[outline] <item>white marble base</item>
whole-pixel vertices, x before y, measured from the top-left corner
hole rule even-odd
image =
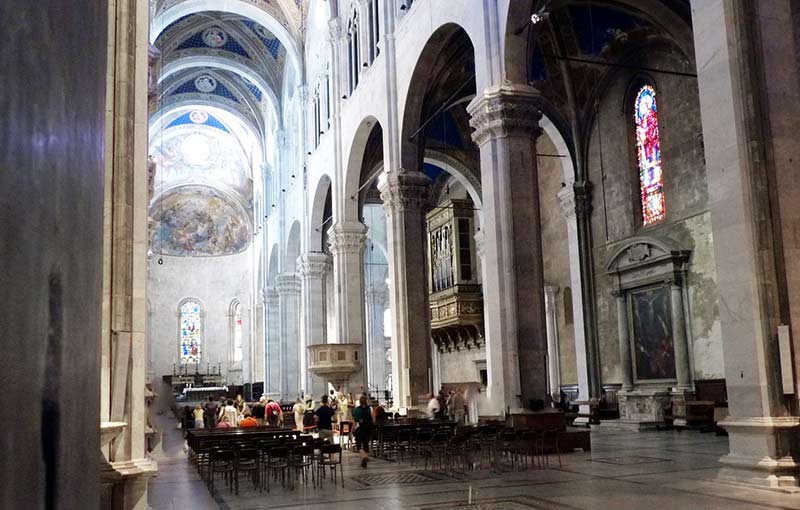
[[[620,409],[621,420],[632,422],[638,422],[648,424],[663,424],[664,420],[663,415],[663,408],[668,405],[671,399],[671,395],[668,389],[635,389],[627,391],[623,390],[618,393],[618,397]]]

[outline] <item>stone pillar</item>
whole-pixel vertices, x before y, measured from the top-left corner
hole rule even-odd
[[[280,392],[282,400],[294,400],[298,395],[301,386],[300,377],[300,299],[301,285],[297,275],[293,273],[281,273],[276,278],[276,287],[279,299],[281,363]]]
[[[386,285],[381,282],[377,282],[366,289],[365,295],[367,312],[367,353],[366,358],[368,366],[367,380],[371,388],[385,389],[385,347],[384,324],[384,315],[386,292]]]
[[[366,244],[366,226],[359,222],[337,222],[328,231],[329,245],[333,260],[333,264],[337,326],[336,330],[337,338],[329,339],[329,343],[365,343],[365,314],[363,264],[363,254]],[[347,390],[356,393],[366,388],[366,376],[364,358],[365,351],[363,347],[360,356],[362,369],[350,376]]]
[[[325,291],[324,284],[325,276],[330,264],[329,255],[319,252],[308,252],[298,258],[298,272],[301,278],[302,310],[302,318],[303,324],[301,350],[301,373],[303,377],[303,389],[306,394],[310,393],[316,400],[325,393],[325,381],[318,377],[312,375],[308,370],[308,346],[326,343],[325,304]]]
[[[796,180],[796,167],[791,154],[796,152],[797,80],[792,58],[792,16],[790,0],[743,2],[693,0],[692,13],[712,229],[719,293],[725,306],[720,306],[720,325],[730,415],[720,424],[728,431],[730,452],[720,460],[725,464],[721,477],[771,487],[799,485],[800,473],[796,459],[800,456],[797,437],[800,420],[790,409],[781,389],[777,329],[781,321],[779,286],[785,277],[776,272],[781,239],[772,231],[777,222],[770,190],[770,178],[790,170],[792,182]],[[784,186],[771,191],[776,194],[786,191]],[[776,93],[783,99],[772,102]]]
[[[281,389],[280,384],[282,378],[281,374],[280,317],[279,295],[276,289],[268,287],[265,291],[266,323],[266,330],[265,369],[266,367],[264,392],[274,399],[279,398]]]
[[[686,323],[684,314],[683,297],[683,290],[677,282],[673,281],[670,286],[672,317],[673,340],[675,348],[675,357],[677,384],[676,390],[679,392],[691,392],[693,388],[689,352],[688,340],[686,334]]]
[[[590,242],[581,234],[589,234],[588,220],[591,209],[590,185],[584,181],[563,188],[558,194],[567,228],[570,270],[570,281],[572,293],[573,318],[579,402],[585,402],[579,406],[579,415],[588,416],[590,411],[588,403],[590,399],[600,397],[600,373],[596,342],[593,332],[593,323],[586,318],[593,316],[593,305],[591,297],[585,299],[589,293],[584,290],[585,281],[592,282],[591,277],[584,279],[587,266],[591,266],[591,259],[586,260],[586,256],[591,257]],[[575,420],[579,423],[588,423],[588,418],[580,417]]]
[[[122,422],[128,424],[104,452],[107,464],[102,471],[101,482],[105,487],[102,494],[111,495],[112,501],[104,501],[101,506],[116,509],[147,509],[147,480],[156,472],[156,465],[148,456],[145,443],[147,415],[145,395],[147,323],[146,281],[147,273],[149,184],[148,169],[148,88],[151,53],[148,41],[149,13],[146,4],[123,2],[110,5],[106,105],[106,141],[105,218],[103,332],[101,343],[103,352],[102,385],[107,387],[101,390],[103,421]]]
[[[546,394],[546,330],[544,305],[538,181],[536,162],[536,141],[540,133],[540,93],[528,85],[504,84],[490,87],[472,101],[468,107],[474,132],[473,139],[480,148],[483,192],[483,234],[485,238],[485,253],[483,287],[486,330],[487,362],[489,377],[488,400],[495,404],[494,413],[526,407],[531,399],[543,399]]]
[[[616,299],[620,362],[620,366],[622,373],[622,391],[631,391],[633,388],[633,376],[632,357],[629,338],[627,303],[627,297],[625,293],[621,291],[615,291],[614,294]]]
[[[548,285],[544,287],[547,336],[548,370],[548,378],[550,394],[554,401],[560,401],[560,367],[559,344],[557,321],[557,309],[555,299],[558,289],[555,287]]]
[[[392,365],[393,395],[395,407],[418,408],[424,404],[423,396],[433,389],[429,387],[430,351],[430,324],[427,279],[427,262],[425,252],[426,230],[424,206],[428,195],[430,179],[422,172],[394,169],[381,175],[378,185],[384,205],[387,223],[387,245],[389,249],[390,305],[392,312]]]

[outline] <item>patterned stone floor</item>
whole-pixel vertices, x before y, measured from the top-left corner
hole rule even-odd
[[[159,421],[164,432],[163,451],[158,453],[159,474],[150,484],[149,505],[153,510],[214,509],[247,510],[263,509],[376,510],[556,510],[583,509],[618,510],[771,510],[775,509],[800,510],[800,496],[742,487],[717,481],[718,458],[727,451],[727,439],[699,433],[666,431],[645,433],[592,431],[593,452],[562,455],[563,465],[552,463],[549,469],[499,472],[485,469],[463,475],[451,475],[437,471],[424,471],[420,465],[373,460],[366,470],[359,468],[357,455],[345,452],[345,487],[326,481],[323,488],[299,487],[292,491],[273,486],[272,493],[255,491],[247,480],[242,479],[239,496],[223,491],[213,499],[186,457],[182,438],[169,421]]]

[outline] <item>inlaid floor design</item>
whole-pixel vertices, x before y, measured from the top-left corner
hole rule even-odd
[[[270,493],[257,491],[243,476],[238,496],[222,488],[214,499],[187,458],[181,433],[167,417],[159,416],[155,424],[163,433],[162,448],[154,456],[159,465],[158,475],[150,483],[148,503],[152,510],[302,510],[351,510],[358,508],[373,510],[758,510],[800,510],[800,494],[788,494],[723,483],[716,477],[721,466],[718,459],[727,452],[727,438],[687,431],[631,432],[592,431],[592,452],[562,455],[562,467],[552,461],[548,469],[513,471],[505,467],[454,474],[431,470],[406,462],[371,461],[367,469],[361,469],[357,454],[344,452],[344,486],[324,480],[321,489],[299,484],[293,491],[273,485]]]

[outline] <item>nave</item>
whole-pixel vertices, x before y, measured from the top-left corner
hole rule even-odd
[[[424,464],[373,459],[365,471],[359,465],[359,456],[352,452],[344,452],[344,487],[324,479],[321,488],[299,485],[294,490],[282,489],[278,482],[269,493],[257,491],[244,476],[237,496],[223,487],[213,499],[205,483],[188,459],[184,439],[171,418],[160,416],[156,423],[165,431],[162,448],[154,455],[162,470],[151,483],[148,503],[153,510],[171,510],[181,508],[200,510],[228,509],[233,510],[323,508],[331,510],[348,510],[356,506],[382,510],[527,510],[607,509],[632,510],[670,508],[714,510],[746,510],[799,509],[800,502],[782,493],[776,493],[715,481],[719,457],[727,451],[727,438],[693,432],[670,431],[636,434],[612,431],[592,431],[592,452],[563,454],[561,468],[554,457],[547,469],[513,470],[507,465],[467,472],[424,468]]]

